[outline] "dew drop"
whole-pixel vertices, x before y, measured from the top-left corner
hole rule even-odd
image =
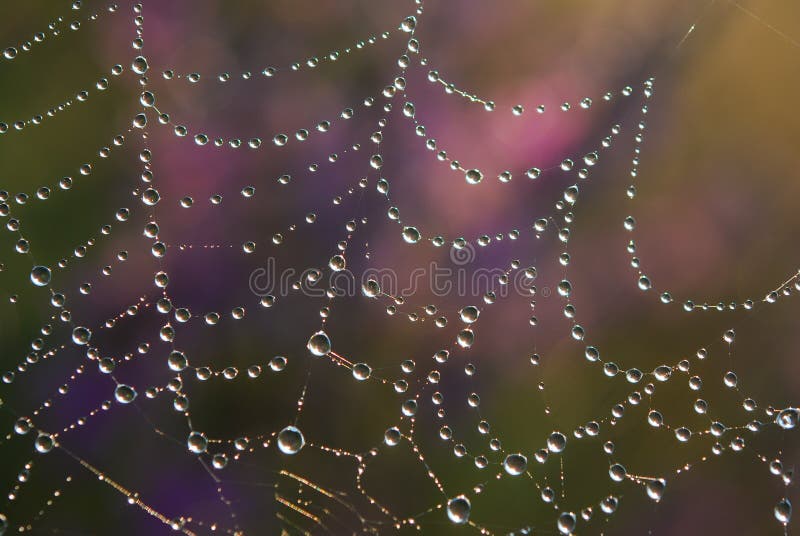
[[[474,306],[468,306],[461,309],[459,313],[462,321],[467,324],[471,324],[478,320],[480,314],[480,310]]]
[[[31,272],[30,277],[31,281],[34,285],[39,287],[48,285],[51,279],[52,272],[48,267],[39,265],[40,266],[34,266]]]
[[[792,507],[789,499],[785,498],[779,501],[774,508],[774,515],[777,520],[781,523],[785,525],[789,523],[791,519],[792,511]]]
[[[323,331],[318,331],[309,338],[307,345],[308,350],[314,355],[320,357],[328,354],[331,350],[331,341],[327,334]]]
[[[470,329],[465,329],[460,331],[457,337],[457,342],[460,347],[465,348],[470,348],[474,344],[475,336],[474,332]]]
[[[365,363],[358,363],[353,366],[352,373],[353,377],[357,380],[362,381],[367,380],[371,376],[372,370],[370,366]]]
[[[40,433],[37,437],[34,444],[36,452],[43,454],[50,452],[55,445],[55,441],[51,435],[43,433]]]
[[[675,435],[677,439],[681,442],[687,442],[691,437],[692,433],[687,427],[681,427],[675,430]]]
[[[408,33],[413,32],[416,27],[417,22],[416,17],[410,16],[405,18],[402,22],[400,26],[401,30]]]
[[[387,429],[384,435],[384,441],[386,445],[391,446],[396,446],[400,441],[402,436],[400,430],[396,427],[392,427]]]
[[[666,481],[663,479],[655,479],[647,482],[646,487],[647,493],[650,498],[656,502],[660,501],[663,496],[664,491],[666,486]]]
[[[600,502],[601,509],[605,514],[610,515],[616,512],[619,502],[619,500],[615,496],[611,495],[605,498]]]
[[[548,438],[547,442],[547,446],[549,451],[555,453],[559,453],[563,451],[566,447],[567,439],[565,435],[560,432],[553,432]]]
[[[114,394],[115,398],[119,403],[123,404],[127,404],[133,402],[137,395],[137,393],[134,388],[128,385],[123,384],[119,384],[115,389]]]
[[[450,521],[456,524],[464,524],[468,522],[471,508],[471,504],[468,498],[463,495],[459,496],[449,500],[447,506],[447,514]]]
[[[144,91],[140,96],[140,103],[145,107],[150,107],[154,106],[155,102],[155,97],[153,93],[149,91]]]
[[[571,283],[567,280],[562,280],[558,285],[558,294],[564,297],[569,297],[571,292]]]
[[[142,75],[148,70],[148,63],[145,57],[141,56],[137,56],[133,61],[131,67],[133,71],[137,74]]]
[[[620,482],[624,480],[627,474],[626,469],[620,464],[612,464],[609,469],[609,475],[612,480],[616,482]]]
[[[78,345],[87,345],[90,340],[92,335],[91,330],[85,327],[80,326],[73,329],[72,336],[73,342]]]
[[[775,422],[783,429],[787,430],[795,428],[800,420],[800,411],[796,408],[787,408],[780,411],[777,416]]]
[[[533,179],[537,179],[541,174],[541,170],[538,168],[534,167],[527,170],[526,174],[528,178]]]
[[[194,431],[190,433],[187,440],[187,447],[189,451],[195,454],[201,454],[207,451],[208,442],[207,437],[203,433]]]
[[[290,455],[295,454],[301,450],[305,444],[305,440],[301,431],[296,426],[287,426],[280,431],[277,437],[277,444],[278,448],[282,453]]]
[[[362,292],[366,297],[373,298],[377,297],[381,292],[380,285],[376,280],[372,279],[367,279],[362,286]]]
[[[574,513],[570,512],[564,512],[560,514],[558,519],[557,526],[560,533],[565,535],[572,534],[575,528],[577,519]]]
[[[506,473],[512,476],[517,476],[525,472],[527,467],[527,459],[524,455],[517,453],[513,454],[510,454],[504,459],[503,466]]]
[[[481,182],[483,178],[483,175],[481,171],[477,169],[471,169],[465,172],[465,179],[468,184],[477,184]]]
[[[404,227],[403,232],[403,238],[406,243],[412,244],[416,244],[421,239],[421,235],[419,231],[414,227]]]
[[[346,261],[344,256],[340,255],[334,255],[329,261],[329,267],[332,271],[337,272],[344,270],[346,266]]]

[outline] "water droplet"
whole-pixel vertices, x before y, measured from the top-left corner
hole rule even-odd
[[[115,398],[119,403],[123,404],[127,404],[133,402],[137,395],[137,393],[133,387],[123,384],[119,384],[115,389],[114,394]]]
[[[565,435],[560,432],[553,432],[548,438],[547,442],[547,446],[549,451],[555,453],[559,453],[563,451],[566,447],[567,439]]]
[[[651,426],[656,427],[660,427],[663,423],[663,416],[660,412],[655,410],[651,410],[648,414],[648,422]]]
[[[14,430],[16,434],[20,435],[24,435],[30,432],[32,428],[32,422],[27,418],[24,417],[17,420],[14,425]]]
[[[465,329],[458,333],[457,340],[458,345],[464,348],[470,348],[474,342],[475,336],[474,332],[470,329]]]
[[[419,231],[414,227],[403,227],[403,238],[406,243],[412,244],[416,244],[421,239],[421,235]]]
[[[527,459],[524,455],[517,453],[513,454],[509,454],[504,460],[503,465],[505,472],[513,476],[517,476],[525,472],[527,467]]]
[[[675,430],[675,435],[677,439],[681,442],[687,442],[691,437],[692,433],[687,427],[681,427]]]
[[[572,534],[575,528],[577,519],[574,513],[570,512],[564,512],[560,514],[558,519],[557,526],[560,533],[565,535]]]
[[[796,427],[800,418],[800,411],[796,408],[787,408],[780,411],[777,416],[775,422],[783,429],[792,429]]]
[[[309,338],[307,345],[308,350],[315,356],[323,356],[328,354],[331,350],[331,341],[327,334],[323,331],[318,331]]]
[[[614,513],[618,507],[619,501],[616,496],[611,495],[604,498],[600,503],[601,509],[605,514],[610,515]]]
[[[541,174],[541,170],[538,168],[534,167],[527,170],[526,175],[531,179],[537,179]]]
[[[609,469],[609,475],[612,480],[616,482],[620,482],[624,480],[627,474],[625,467],[620,464],[612,464]]]
[[[456,524],[464,524],[468,522],[471,509],[471,504],[468,498],[463,495],[459,496],[449,500],[447,504],[447,514],[450,521]]]
[[[37,437],[35,441],[35,450],[40,453],[43,454],[50,452],[55,445],[55,441],[51,435],[43,433],[40,433]]]
[[[142,75],[147,71],[149,66],[145,57],[141,56],[137,56],[133,61],[131,67],[133,71],[137,74]]]
[[[571,292],[571,283],[567,280],[562,280],[558,285],[558,292],[561,296],[565,297],[569,297]]]
[[[296,426],[287,426],[280,431],[277,437],[277,444],[278,448],[282,453],[290,455],[295,454],[301,450],[305,444],[305,440],[301,431]]]
[[[370,298],[377,297],[381,292],[380,286],[377,281],[373,279],[368,279],[362,286],[362,291],[364,295]]]
[[[413,32],[416,27],[417,22],[416,17],[410,16],[405,18],[402,22],[400,26],[401,30],[408,33]]]
[[[649,480],[646,485],[647,494],[650,498],[657,502],[662,499],[666,484],[666,482],[664,479],[658,479],[654,480]]]
[[[777,520],[784,525],[789,523],[791,519],[792,511],[792,507],[789,499],[785,498],[779,501],[774,508],[774,515]]]
[[[204,433],[194,431],[190,433],[187,440],[187,447],[190,452],[197,454],[201,454],[207,451],[208,441]]]
[[[334,255],[329,261],[329,266],[332,271],[336,272],[344,270],[346,266],[346,261],[343,255]]]
[[[481,171],[477,169],[471,169],[465,172],[465,177],[467,184],[477,184],[481,182],[483,178],[483,175]]]
[[[353,376],[356,380],[362,381],[366,380],[371,376],[372,370],[370,366],[365,363],[358,363],[353,366],[352,372]]]
[[[723,378],[724,385],[729,388],[736,388],[738,382],[738,378],[736,374],[732,371],[728,371]]]
[[[31,272],[30,277],[33,284],[37,286],[45,286],[49,284],[52,275],[51,271],[47,266],[34,266]]]
[[[396,427],[392,427],[387,429],[384,435],[384,441],[386,445],[391,446],[396,446],[400,441],[402,436],[400,430]]]
[[[276,356],[271,359],[269,363],[270,369],[275,372],[279,372],[285,369],[288,362],[285,356]]]
[[[735,338],[735,331],[733,330],[727,330],[723,335],[723,339],[725,343],[731,344],[734,342]]]
[[[78,345],[87,345],[91,338],[92,332],[88,328],[79,326],[73,329],[72,336],[73,342]]]
[[[474,306],[468,306],[461,309],[459,313],[462,321],[467,324],[471,324],[475,322],[478,318],[480,314],[480,310]]]
[[[145,107],[150,107],[154,106],[155,102],[155,97],[153,93],[149,91],[144,91],[140,96],[140,103]]]

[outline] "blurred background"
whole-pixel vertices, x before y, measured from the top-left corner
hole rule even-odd
[[[0,37],[19,54],[0,63],[0,121],[12,126],[74,99],[51,119],[0,135],[0,184],[10,206],[0,238],[0,371],[15,371],[0,383],[0,509],[12,534],[160,534],[172,531],[80,465],[83,460],[192,533],[319,534],[478,532],[449,524],[442,505],[461,493],[471,498],[471,521],[493,534],[556,534],[558,513],[593,507],[592,521],[578,520],[577,534],[784,534],[772,511],[780,498],[799,495],[764,463],[778,457],[789,480],[798,454],[796,434],[770,425],[755,433],[744,427],[751,421],[771,422],[764,410],[798,404],[797,307],[792,296],[750,310],[685,312],[681,304],[758,301],[798,271],[797,90],[800,79],[800,4],[781,0],[624,2],[430,0],[416,23],[420,54],[410,54],[405,93],[385,98],[382,88],[393,83],[410,36],[397,28],[418,6],[406,1],[151,2],[142,8],[144,49],[136,52],[133,5],[122,1],[114,14],[101,2],[85,0],[77,11],[63,1],[26,1],[2,8]],[[348,270],[393,269],[401,283],[434,264],[471,278],[487,269],[536,266],[535,296],[493,288],[499,299],[482,310],[470,349],[454,346],[462,306],[483,304],[484,287],[437,295],[424,283],[401,301],[365,298],[359,291],[333,301],[288,290],[266,308],[250,285],[257,270],[295,270],[291,284],[310,266],[329,276],[328,262],[345,239]],[[603,359],[645,372],[689,358],[692,366],[614,419],[610,409],[646,384],[632,385],[584,359],[586,343],[599,347]],[[539,238],[531,228],[576,181],[581,192],[574,207],[567,269],[557,259],[565,250],[551,225]],[[323,316],[336,355],[372,366],[371,381],[360,382],[334,359],[311,357],[304,346]],[[130,61],[140,53],[148,58],[147,87],[172,123],[162,126],[151,108],[145,133],[130,126],[142,92]],[[428,149],[401,108],[413,100],[416,120],[450,157],[485,174],[475,186]],[[655,78],[641,151],[635,202],[626,197],[645,80]],[[655,503],[639,482],[612,482],[607,468],[621,462],[630,474],[667,479],[664,497]],[[50,290],[63,293],[72,321],[92,329],[92,352],[71,342],[71,326],[50,303]],[[186,324],[158,311],[154,273],[168,272],[171,304],[193,312]],[[20,436],[13,429],[20,416],[55,434],[60,447],[45,455],[34,451],[35,430]],[[173,345],[189,359],[179,394],[165,389],[151,401],[145,389],[165,386],[177,376],[165,363]],[[273,435],[292,422],[302,430],[308,445],[292,457],[277,452]],[[566,274],[586,341],[575,342],[556,287]],[[625,246],[632,237],[622,224],[629,214],[636,218],[636,253],[654,289],[642,292]],[[417,396],[412,442],[387,447],[383,434],[393,426],[412,437],[400,404]],[[595,149],[601,155],[586,181],[557,168],[566,155],[577,161]],[[190,425],[211,439],[205,455],[189,454],[181,393],[188,397]],[[569,437],[566,451],[539,465],[532,457],[555,429]],[[431,68],[456,86],[496,104],[493,113],[427,80]],[[501,476],[503,456],[516,451],[528,456],[531,478]],[[54,270],[49,287],[37,288],[30,282],[31,259]],[[168,253],[155,259],[144,225],[156,221]],[[260,150],[213,146],[217,138],[263,139]],[[114,403],[114,380],[137,388],[133,404]],[[197,379],[199,367],[238,369],[236,378]],[[590,421],[600,422],[600,435],[577,440],[573,432]],[[18,254],[14,219],[30,244],[31,255]],[[415,226],[424,237],[417,245],[403,241],[402,226]],[[620,499],[616,513],[607,516],[598,505],[609,494]],[[306,60],[340,50],[340,58],[309,69]],[[661,411],[669,430],[647,425],[648,410]],[[466,262],[449,245],[461,236],[470,243]],[[720,439],[704,432],[715,419],[730,428]],[[151,151],[151,183],[142,182],[144,148]],[[174,345],[161,341],[158,331],[169,322],[175,330]],[[148,186],[161,194],[155,208],[140,201]],[[679,443],[672,430],[684,426],[694,431],[691,441]],[[614,124],[622,130],[608,149],[598,150]],[[26,53],[20,46],[40,31],[48,36]],[[112,375],[97,370],[103,356],[118,363]],[[388,180],[390,200],[375,190],[378,177]],[[692,410],[698,397],[710,403],[707,416]],[[736,390],[722,383],[728,370],[739,376]],[[212,469],[212,456],[227,454],[227,467]],[[690,375],[703,378],[700,392],[688,390]],[[535,165],[545,170],[535,181],[522,173]],[[547,485],[556,490],[554,504],[540,499]],[[741,408],[746,396],[758,401],[755,413]],[[275,133],[290,136],[286,147],[274,147]],[[285,369],[271,370],[274,356],[286,357]],[[438,436],[444,424],[455,432],[452,442]],[[384,164],[375,170],[368,161],[379,150]],[[58,38],[46,28],[63,15]],[[738,436],[746,443],[741,453],[728,446]],[[193,142],[196,132],[212,139],[204,147]],[[323,119],[333,124],[324,135],[314,128]],[[401,225],[386,216],[391,206],[398,208]],[[306,142],[294,138],[301,127],[312,132]],[[362,476],[354,453],[369,459]],[[57,185],[64,176],[74,179],[68,192]],[[496,179],[504,169],[514,173],[508,184]],[[41,186],[52,189],[48,200],[36,199]],[[252,365],[263,367],[258,379],[247,378]],[[731,346],[721,336],[731,328],[737,336]],[[716,440],[725,447],[721,457],[710,453]],[[89,176],[77,172],[83,162],[93,162]],[[190,135],[175,137],[174,126],[185,125]],[[659,302],[663,290],[675,296],[672,304]],[[202,319],[209,312],[221,316],[213,326]],[[437,234],[448,240],[441,248],[429,242]],[[447,363],[432,357],[450,347]],[[369,138],[380,129],[380,148]]]

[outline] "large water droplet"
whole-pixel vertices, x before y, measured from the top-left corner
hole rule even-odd
[[[627,474],[625,467],[620,464],[612,464],[609,469],[609,475],[612,480],[616,482],[620,482],[624,480]]]
[[[464,524],[468,522],[471,509],[471,504],[468,498],[462,495],[449,500],[447,506],[447,513],[449,520],[456,524]]]
[[[548,438],[547,442],[547,446],[549,451],[555,453],[559,453],[563,451],[566,447],[567,439],[565,435],[560,432],[553,432]]]
[[[116,388],[114,392],[115,398],[119,403],[123,404],[127,404],[132,402],[136,398],[137,394],[134,388],[130,386],[123,384],[119,384]]]
[[[277,444],[278,448],[282,453],[290,455],[295,454],[301,450],[305,444],[305,440],[301,431],[296,426],[287,426],[280,431],[277,437]]]
[[[358,363],[353,366],[352,372],[353,376],[356,380],[362,381],[366,380],[371,376],[372,370],[370,366],[365,363]]]
[[[403,20],[400,26],[401,30],[409,33],[413,31],[416,27],[417,21],[415,16],[409,16]]]
[[[137,74],[142,75],[148,70],[148,63],[145,57],[141,56],[137,56],[133,61],[131,67],[133,71]]]
[[[204,433],[198,432],[191,432],[187,440],[187,447],[189,451],[193,453],[198,454],[204,453],[207,449],[208,441]]]
[[[403,237],[404,241],[411,244],[415,244],[420,240],[421,236],[420,232],[414,227],[404,227],[403,232]]]
[[[73,329],[72,336],[73,342],[78,345],[87,345],[91,338],[92,334],[91,330],[85,327],[80,326]]]
[[[647,482],[646,487],[647,493],[650,498],[657,502],[662,499],[666,484],[666,481],[663,479],[657,479],[655,480],[651,480]]]
[[[517,453],[513,454],[509,454],[505,459],[503,463],[503,467],[508,475],[517,476],[526,471],[527,465],[527,459],[524,455]]]
[[[35,450],[40,453],[43,454],[47,453],[51,451],[55,444],[54,440],[52,436],[48,434],[40,433],[37,437],[35,441]]]
[[[477,184],[482,181],[483,175],[481,171],[477,169],[471,169],[465,172],[465,177],[467,184]]]
[[[45,286],[49,284],[51,279],[52,272],[48,267],[44,266],[34,266],[31,272],[30,278],[33,284],[37,286]]]
[[[800,411],[796,408],[787,408],[780,411],[775,421],[781,428],[786,429],[792,429],[796,427],[800,418]]]
[[[470,324],[474,323],[479,318],[480,312],[478,308],[474,306],[466,306],[460,310],[459,314],[461,319],[464,323]]]
[[[308,350],[314,355],[320,357],[328,354],[331,350],[331,341],[327,334],[323,331],[318,331],[309,338],[307,345]]]
[[[779,501],[774,508],[774,516],[780,523],[787,524],[790,522],[792,513],[792,507],[790,501],[786,498]]]
[[[575,528],[577,519],[574,513],[570,512],[564,512],[559,515],[557,525],[558,529],[561,534],[572,534]]]

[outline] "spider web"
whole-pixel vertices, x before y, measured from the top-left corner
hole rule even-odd
[[[796,428],[800,413],[780,358],[790,343],[792,298],[800,289],[794,258],[753,247],[760,260],[734,294],[702,260],[716,244],[703,234],[676,247],[688,249],[703,280],[699,292],[658,224],[660,206],[647,189],[667,191],[648,152],[679,87],[671,78],[704,27],[710,34],[721,8],[712,1],[658,36],[623,32],[657,51],[578,93],[568,76],[538,77],[536,59],[518,59],[512,71],[536,91],[491,97],[456,81],[460,76],[442,59],[452,9],[416,1],[354,7],[352,14],[325,2],[308,13],[282,5],[242,7],[243,17],[227,6],[73,3],[40,8],[48,22],[4,49],[2,67],[22,103],[4,107],[0,138],[4,165],[0,209],[5,225],[0,279],[7,297],[2,312],[2,480],[8,492],[0,509],[0,533],[368,534],[477,532],[483,534],[789,532]],[[797,62],[792,34],[743,4],[726,1],[724,15],[775,41],[771,58]],[[262,51],[308,49],[298,31],[262,32],[264,20],[308,23],[327,52],[265,65]],[[680,204],[667,220],[695,216],[687,186],[675,178]],[[179,35],[205,17],[215,23],[195,43]],[[82,60],[91,44],[103,43],[102,68]],[[778,219],[790,248],[797,222]],[[694,152],[686,165],[691,172],[706,171]],[[503,72],[504,54],[485,72]]]

